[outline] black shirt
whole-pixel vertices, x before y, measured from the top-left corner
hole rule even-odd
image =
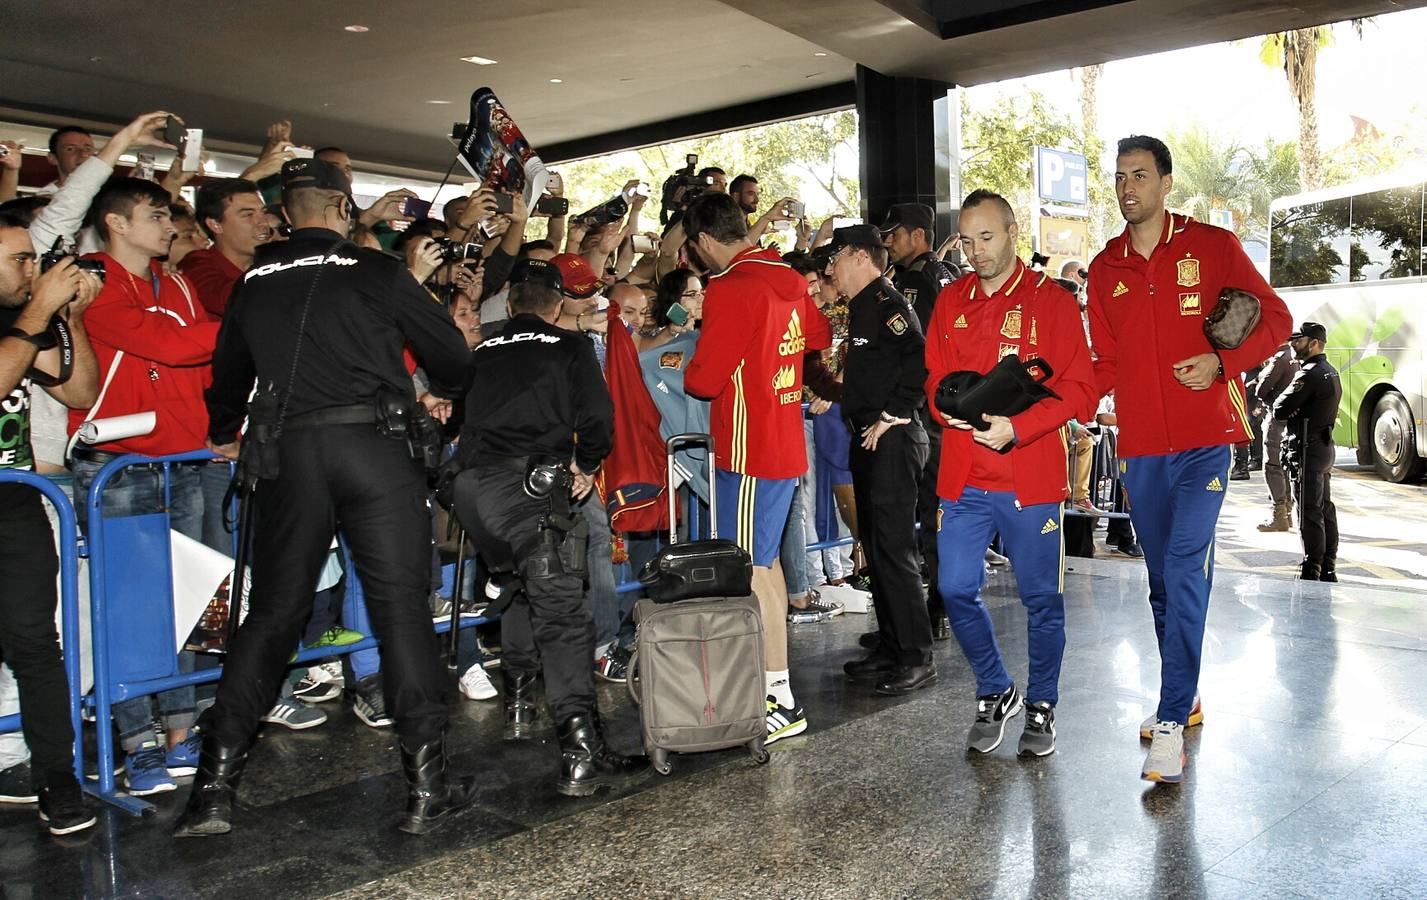
[[[381,384],[410,394],[412,382],[402,357],[408,343],[427,374],[433,393],[450,399],[464,391],[470,355],[463,338],[444,307],[422,288],[401,261],[375,250],[360,248],[326,228],[301,228],[287,241],[262,245],[227,307],[213,359],[214,382],[206,393],[210,438],[219,445],[233,441],[244,418],[252,384],[272,385],[281,399],[292,379],[287,418],[322,409],[373,402]],[[298,326],[309,292],[311,296],[296,373],[292,373]]]
[[[462,427],[460,445],[462,462],[467,466],[478,463],[483,453],[513,458],[534,455],[572,458],[583,472],[594,473],[611,450],[613,435],[613,405],[592,343],[586,336],[551,325],[532,314],[522,313],[508,320],[498,335],[481,342],[473,352],[473,378],[466,402],[466,424]]]
[[[847,344],[848,349],[843,372],[842,408],[844,417],[859,429],[875,422],[883,411],[900,418],[910,418],[924,403],[925,359],[923,330],[906,299],[884,278],[878,277],[851,300]]]
[[[955,279],[942,261],[932,252],[926,252],[917,257],[907,267],[897,267],[893,284],[913,309],[924,333],[928,328],[936,300],[942,289],[951,284]]]
[[[1341,398],[1341,384],[1338,372],[1328,361],[1324,354],[1318,354],[1305,361],[1289,386],[1274,404],[1274,419],[1287,420],[1289,433],[1304,437],[1311,444],[1332,445],[1332,434]]]

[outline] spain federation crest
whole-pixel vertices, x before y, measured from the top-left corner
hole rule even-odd
[[[1006,314],[1000,332],[1004,337],[1012,339],[1020,339],[1022,332],[1022,311],[1019,309],[1011,309]]]
[[[1200,284],[1200,264],[1198,260],[1190,257],[1177,261],[1177,284],[1182,287],[1193,287]]]

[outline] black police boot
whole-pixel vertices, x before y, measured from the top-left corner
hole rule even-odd
[[[618,784],[648,772],[650,767],[649,758],[644,755],[625,756],[610,750],[605,741],[602,724],[597,712],[586,715],[571,716],[559,724],[558,737],[562,755],[562,768],[557,790],[565,796],[578,797],[591,795],[601,788]]]
[[[419,835],[427,833],[442,824],[444,817],[471,804],[476,796],[475,775],[453,775],[449,771],[444,736],[409,750],[403,742],[400,746],[403,769],[408,787],[408,796],[405,817],[398,829],[409,834]]]
[[[951,638],[952,632],[948,616],[944,608],[929,605],[928,609],[931,622],[932,638],[936,641],[945,641]]]
[[[1336,573],[1336,558],[1329,557],[1325,557],[1321,564],[1319,578],[1320,582],[1337,583],[1338,579]]]
[[[858,642],[860,647],[874,651],[880,648],[881,644],[880,632],[876,631],[870,631],[859,636]]]
[[[538,715],[538,707],[535,701],[535,689],[538,673],[518,673],[507,670],[503,676],[503,696],[506,721],[504,734],[505,740],[525,740],[533,737],[535,721]]]
[[[1305,581],[1317,581],[1321,580],[1321,572],[1322,564],[1320,559],[1316,558],[1306,558],[1301,562],[1300,580]]]
[[[1250,480],[1251,476],[1247,461],[1242,464],[1237,464],[1231,469],[1230,478],[1231,481],[1239,481]]]
[[[880,679],[888,677],[898,668],[896,661],[878,651],[874,651],[867,656],[849,661],[844,664],[844,672],[850,679]]]
[[[237,787],[247,759],[248,746],[223,746],[211,734],[203,740],[198,768],[185,809],[175,824],[174,837],[189,837],[225,834],[231,830],[232,811]]]

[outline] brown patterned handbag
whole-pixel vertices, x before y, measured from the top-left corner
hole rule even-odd
[[[1233,350],[1240,346],[1259,324],[1261,317],[1261,308],[1259,299],[1248,292],[1237,288],[1225,287],[1220,293],[1217,304],[1205,319],[1203,325],[1205,335],[1211,345],[1217,350]]]

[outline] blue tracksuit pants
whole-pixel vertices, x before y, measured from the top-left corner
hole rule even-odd
[[[1144,552],[1150,587],[1150,601],[1161,658],[1161,688],[1157,719],[1185,724],[1197,689],[1208,602],[1212,586],[1215,530],[1229,480],[1233,448],[1222,445],[1163,455],[1122,459],[1122,479],[1134,527]]]
[[[1062,525],[1063,507],[1058,503],[1018,506],[1013,492],[991,492],[967,486],[957,501],[942,499],[938,515],[939,586],[950,624],[977,679],[978,697],[1004,692],[1012,683],[995,638],[990,616],[979,595],[985,581],[984,553],[995,533],[999,532],[1017,577],[1021,599],[1028,613],[1029,675],[1024,696],[1031,702],[1045,701],[1054,705],[1058,698],[1058,680],[1065,643],[1063,580],[1064,547]]]

